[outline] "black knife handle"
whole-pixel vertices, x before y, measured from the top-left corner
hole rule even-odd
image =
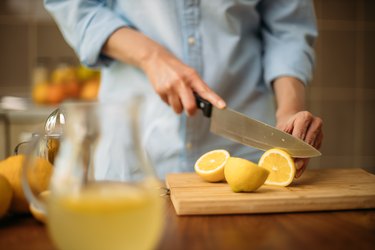
[[[212,109],[212,104],[198,95],[197,93],[194,93],[195,98],[196,102],[197,108],[201,109],[203,111],[203,115],[207,117],[211,117]]]

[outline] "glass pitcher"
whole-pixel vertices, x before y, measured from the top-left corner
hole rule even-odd
[[[163,230],[163,200],[160,196],[160,183],[157,179],[152,166],[142,145],[141,132],[143,101],[142,97],[132,97],[121,103],[66,103],[62,107],[66,119],[59,151],[55,159],[54,170],[50,183],[50,194],[45,204],[31,190],[26,177],[27,173],[33,170],[34,155],[39,143],[37,137],[30,145],[30,151],[25,160],[23,179],[23,185],[26,196],[33,205],[47,214],[47,226],[52,239],[59,249],[65,250],[84,249],[151,249],[155,247]]]

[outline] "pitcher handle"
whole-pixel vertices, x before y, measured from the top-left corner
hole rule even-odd
[[[28,141],[29,145],[28,145],[23,163],[22,169],[22,173],[21,177],[22,187],[26,198],[30,203],[33,206],[45,214],[46,214],[47,210],[46,211],[46,206],[39,197],[36,196],[31,189],[28,179],[28,173],[31,169],[33,164],[33,162],[31,159],[35,153],[34,151],[37,150],[37,144],[38,146],[41,140],[41,136],[33,136],[30,141]]]

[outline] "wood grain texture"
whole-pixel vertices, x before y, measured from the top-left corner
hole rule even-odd
[[[205,215],[177,216],[172,205],[169,201],[166,220],[167,225],[158,250],[202,250],[230,250],[269,249],[308,250],[325,249],[330,250],[375,249],[375,210],[337,211],[292,213],[254,214],[220,215]]]
[[[247,193],[233,193],[227,183],[209,183],[204,181],[194,173],[187,173],[171,174],[167,176],[166,183],[170,190],[172,202],[178,215],[209,214],[236,214],[311,211],[340,210],[354,209],[375,208],[375,176],[359,168],[350,169],[318,169],[306,171],[302,178],[296,180],[290,187],[277,187],[264,185],[255,192]]]
[[[163,198],[166,200],[165,229],[157,250],[192,250],[196,249],[213,250],[223,250],[234,249],[238,250],[259,249],[286,249],[291,250],[330,249],[354,249],[371,250],[375,249],[375,210],[338,211],[295,213],[258,214],[232,215],[211,215],[177,216],[168,196]],[[48,236],[47,228],[35,220],[31,215],[19,216],[14,215],[0,220],[0,250],[57,250]],[[107,249],[112,249],[109,245]]]

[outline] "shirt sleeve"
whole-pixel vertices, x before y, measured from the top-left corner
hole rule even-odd
[[[129,22],[109,8],[104,1],[100,0],[45,0],[45,8],[51,13],[58,25],[66,41],[75,51],[81,62],[87,66],[92,67],[107,65],[110,63],[112,59],[101,54],[102,47],[110,35],[116,30],[121,27],[130,26]]]
[[[298,78],[306,85],[311,79],[315,58],[313,46],[315,40],[317,36],[316,20],[313,5],[310,0],[264,0],[260,2],[258,10],[261,17],[261,33],[264,45],[263,49],[263,59],[264,77],[266,84],[270,87],[273,80],[281,76],[292,76]]]

